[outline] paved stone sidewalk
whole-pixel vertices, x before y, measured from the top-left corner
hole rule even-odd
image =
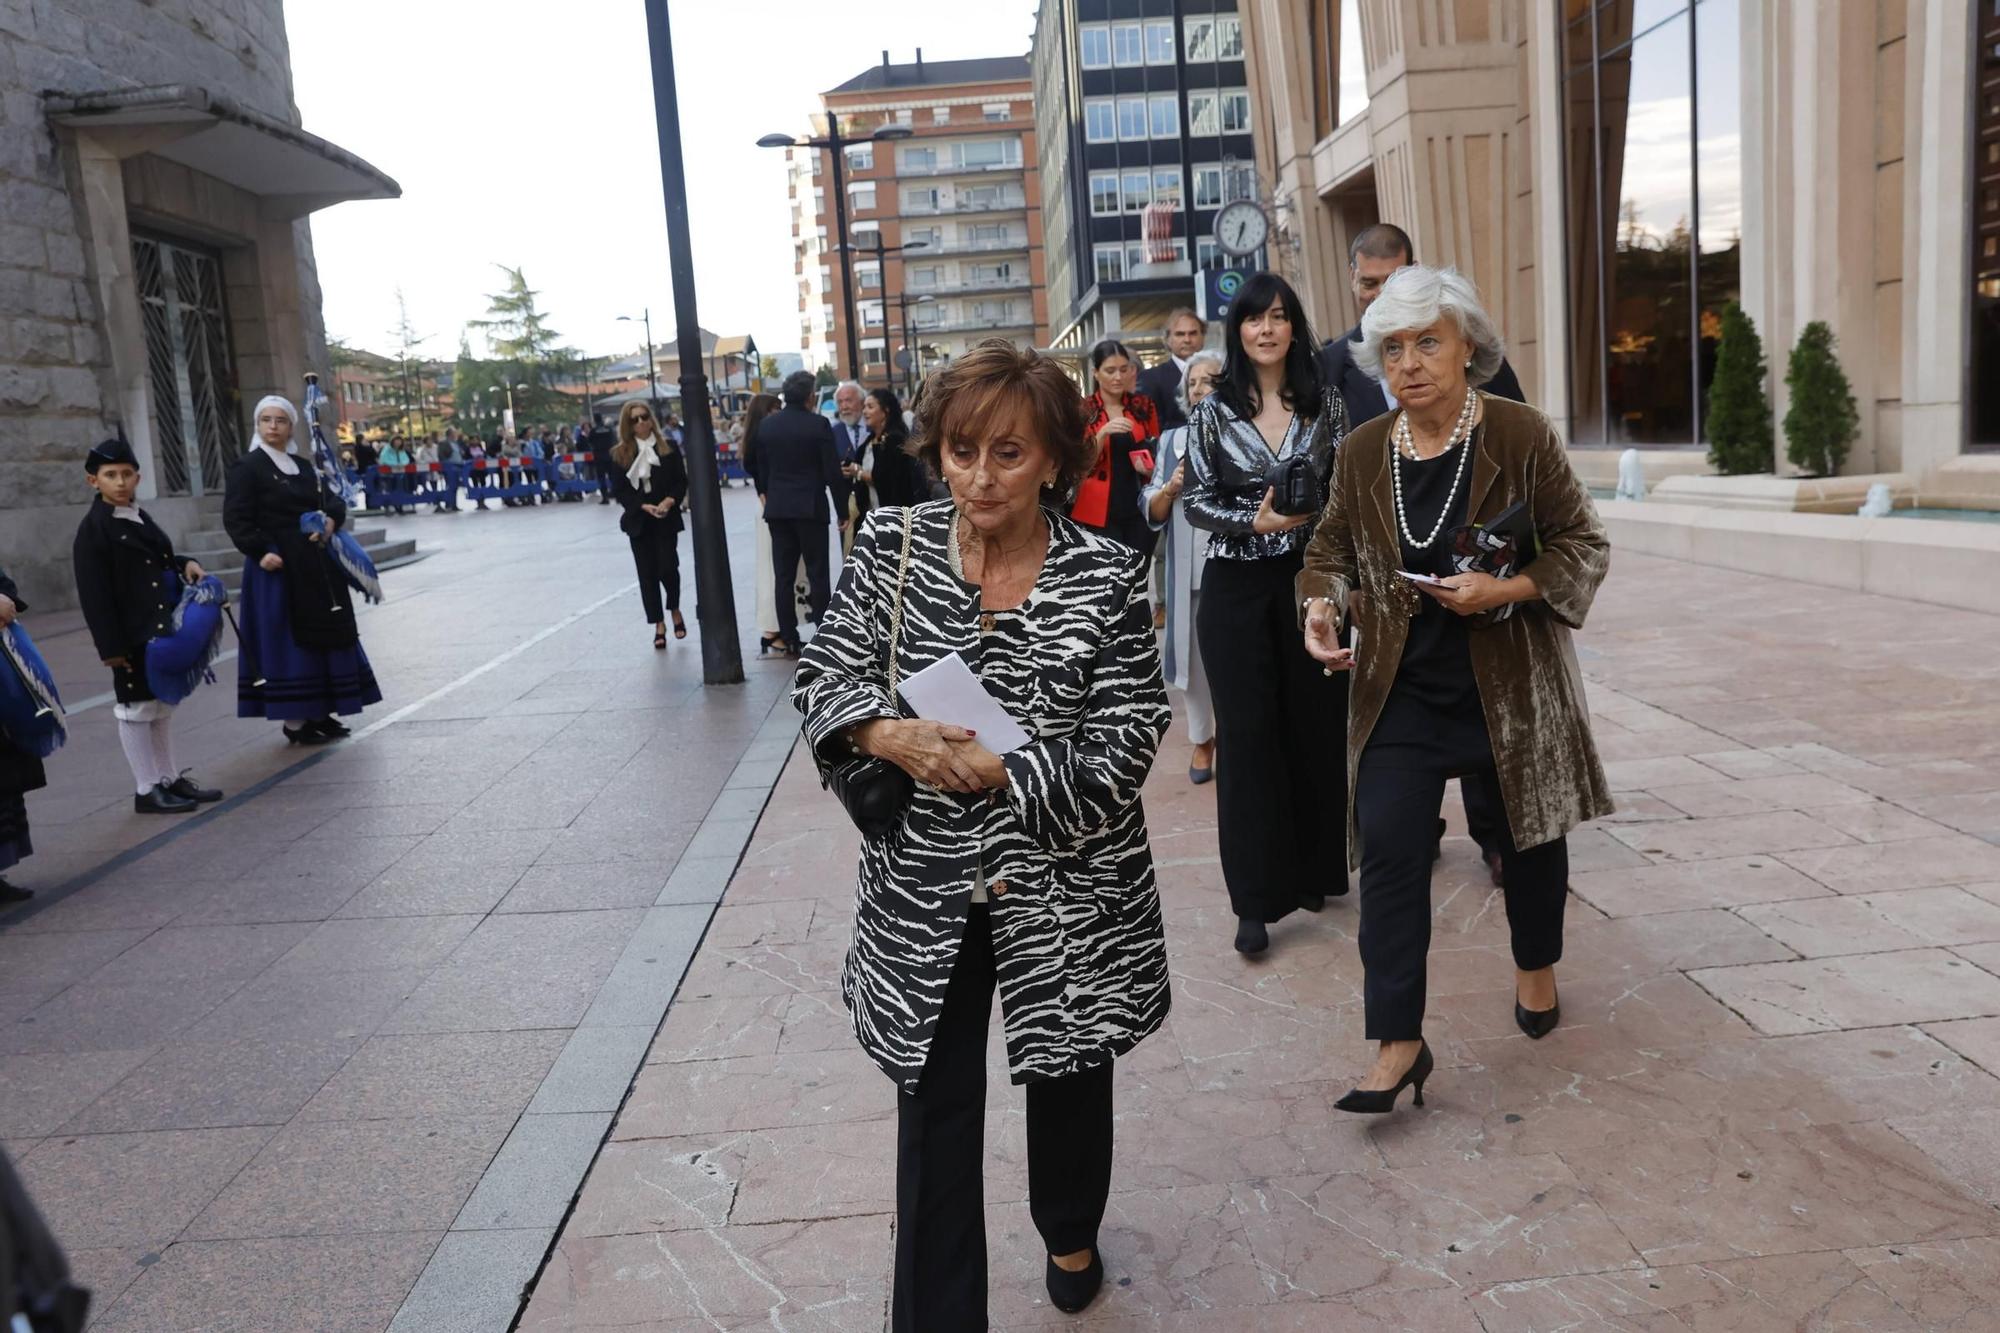
[[[389,601],[362,611],[363,636],[389,698],[357,724],[380,729],[310,754],[280,744],[275,725],[234,718],[235,663],[181,710],[182,760],[233,794],[224,807],[172,820],[134,816],[108,707],[82,711],[31,810],[39,850],[19,878],[44,892],[34,904],[0,915],[0,1136],[95,1294],[98,1329],[265,1333],[506,1328],[624,1094],[792,743],[782,663],[751,661],[745,687],[704,691],[696,636],[653,652],[614,511],[590,504],[404,519],[396,527],[444,550],[387,578]],[[36,622],[72,702],[105,688],[82,637],[54,616]],[[749,493],[728,495],[742,630],[752,644]]]
[[[1440,1061],[1424,1109],[1368,1121],[1329,1109],[1365,1064],[1351,900],[1280,926],[1267,960],[1237,958],[1215,858],[1212,791],[1185,784],[1186,742],[1176,733],[1146,790],[1173,955],[1175,1006],[1168,1028],[1120,1064],[1118,1155],[1104,1242],[1110,1282],[1085,1321],[1051,1311],[1026,1205],[1021,1105],[994,1050],[987,1190],[995,1326],[1187,1330],[1984,1329],[2000,1327],[2000,753],[1999,631],[1991,618],[1621,555],[1583,643],[1599,737],[1622,812],[1572,838],[1575,893],[1561,978],[1565,1026],[1541,1044],[1515,1032],[1503,912],[1456,820],[1437,879],[1428,1034]],[[855,1050],[836,991],[850,920],[855,835],[795,754],[534,1291],[522,1328],[877,1330],[885,1325],[893,1182],[892,1086]]]

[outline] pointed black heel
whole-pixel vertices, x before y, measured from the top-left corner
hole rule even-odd
[[[1518,1027],[1531,1039],[1540,1040],[1557,1027],[1560,1017],[1560,1001],[1547,1010],[1535,1011],[1527,1009],[1517,999],[1514,1009],[1515,1020]]]
[[[1394,1087],[1384,1090],[1352,1089],[1334,1104],[1334,1109],[1359,1114],[1384,1114],[1394,1110],[1397,1098],[1404,1087],[1414,1085],[1414,1106],[1424,1106],[1423,1087],[1434,1068],[1433,1057],[1426,1040],[1421,1043],[1416,1060]]]
[[[1048,1259],[1045,1281],[1051,1302],[1059,1309],[1070,1314],[1079,1313],[1091,1303],[1102,1286],[1105,1272],[1101,1252],[1093,1245],[1091,1262],[1085,1269],[1078,1272],[1069,1272],[1059,1267],[1052,1256]]]

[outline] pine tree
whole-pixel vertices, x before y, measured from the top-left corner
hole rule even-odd
[[[1767,370],[1761,339],[1752,320],[1737,302],[1731,302],[1724,310],[1714,373],[1709,390],[1704,417],[1711,464],[1724,476],[1770,472],[1773,465],[1773,426],[1771,409],[1765,387]]]
[[[529,287],[522,269],[498,265],[506,276],[505,290],[489,295],[487,318],[467,322],[469,327],[483,332],[491,356],[502,365],[493,382],[517,384],[514,403],[520,430],[536,424],[552,424],[572,415],[573,403],[553,387],[559,382],[567,350],[560,345],[560,338],[538,306],[539,292]]]
[[[1783,422],[1789,461],[1811,476],[1836,475],[1858,433],[1859,415],[1854,396],[1836,353],[1836,338],[1824,321],[1814,321],[1805,326],[1791,354],[1785,379],[1792,398]]]

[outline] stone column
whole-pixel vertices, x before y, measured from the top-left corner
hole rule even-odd
[[[1906,140],[1903,196],[1904,278],[1902,286],[1902,469],[1917,474],[1960,463],[1966,435],[1964,367],[1967,354],[1969,287],[1966,232],[1972,205],[1967,183],[1969,156],[1968,7],[1937,0],[1912,0],[1906,44]],[[1988,479],[1984,493],[1991,495],[1996,486]]]
[[[141,467],[140,499],[156,499],[160,476],[152,418],[151,379],[123,182],[123,152],[88,133],[78,133],[75,146],[87,226],[90,267],[104,321],[113,387],[114,409]]]

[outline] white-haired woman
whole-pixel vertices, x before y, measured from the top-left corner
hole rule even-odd
[[[290,401],[274,394],[259,401],[254,415],[258,443],[233,465],[227,478],[223,517],[228,537],[246,558],[241,595],[238,715],[280,720],[288,743],[312,745],[338,739],[349,733],[336,715],[353,715],[383,698],[359,638],[348,585],[316,535],[301,532],[300,517],[315,511],[325,512],[336,528],[347,520],[346,504],[323,481],[311,460],[292,451],[299,413]]]
[[[1215,745],[1212,701],[1194,627],[1194,609],[1206,559],[1206,543],[1187,522],[1170,523],[1186,481],[1185,443],[1189,428],[1185,423],[1163,433],[1151,481],[1143,487],[1138,501],[1148,524],[1156,532],[1170,528],[1163,550],[1165,639],[1162,657],[1166,680],[1184,693],[1188,735],[1194,748],[1187,776],[1197,786],[1212,781]],[[1175,398],[1183,419],[1210,394],[1226,359],[1219,349],[1205,349],[1189,357]]]
[[[1610,562],[1607,537],[1548,420],[1533,408],[1478,392],[1502,361],[1502,344],[1471,283],[1454,270],[1415,266],[1396,272],[1363,317],[1357,364],[1384,380],[1397,409],[1355,429],[1336,457],[1331,495],[1298,577],[1308,651],[1330,671],[1355,670],[1349,713],[1350,846],[1358,857],[1366,1038],[1381,1043],[1373,1069],[1336,1106],[1355,1112],[1388,1112],[1403,1086],[1415,1084],[1418,1103],[1433,1062],[1422,1035],[1436,821],[1448,778],[1477,774],[1502,796],[1508,823],[1500,852],[1515,967],[1515,1022],[1531,1039],[1547,1035],[1559,1018],[1554,966],[1561,956],[1567,880],[1566,831],[1613,808],[1594,746],[1571,632],[1581,626]],[[1345,614],[1360,627],[1359,650],[1340,649],[1338,634]],[[1516,546],[1497,552],[1482,542],[1512,531]],[[1473,565],[1481,551],[1503,577]]]

